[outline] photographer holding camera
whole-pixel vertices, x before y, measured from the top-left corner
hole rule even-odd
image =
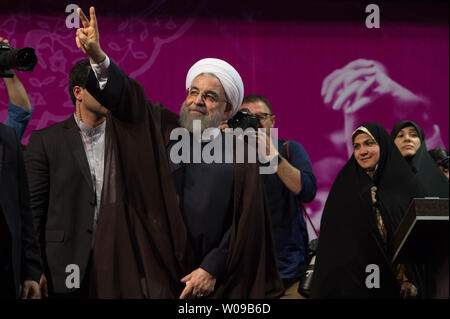
[[[9,100],[8,103],[8,117],[4,123],[4,124],[14,128],[20,140],[22,139],[32,115],[33,110],[27,93],[19,78],[12,71],[7,75],[13,77],[3,77]],[[9,43],[7,39],[0,37],[0,50],[10,50]]]
[[[264,184],[271,212],[272,226],[280,276],[283,282],[285,292],[281,299],[299,299],[304,298],[297,292],[300,279],[305,273],[308,265],[307,254],[308,236],[306,224],[302,214],[302,208],[301,204],[310,202],[314,199],[316,192],[316,181],[309,157],[303,146],[295,141],[278,140],[278,150],[276,150],[270,136],[270,129],[274,127],[275,119],[270,102],[261,95],[250,95],[245,97],[240,108],[244,115],[238,113],[234,119],[238,119],[243,116],[248,118],[247,122],[252,126],[253,118],[257,118],[259,122],[259,128],[265,128],[267,134],[258,131],[258,140],[266,139],[266,154],[278,154],[278,163],[276,174],[264,175]],[[230,121],[227,126],[232,126]],[[239,122],[245,122],[242,118]]]
[[[8,298],[12,299],[17,297],[39,299],[41,296],[38,282],[41,274],[40,253],[34,230],[29,202],[28,186],[20,142],[14,129],[0,123],[0,298]],[[2,47],[0,57],[0,74],[12,77],[12,79],[5,79],[9,97],[12,103],[31,108],[27,97],[23,99],[26,93],[19,81],[13,74],[9,64],[2,64],[16,53],[6,55],[3,49],[8,42],[0,37],[0,43]],[[10,110],[9,117],[6,122],[15,128],[20,136],[24,131],[23,122],[17,117],[18,113]]]

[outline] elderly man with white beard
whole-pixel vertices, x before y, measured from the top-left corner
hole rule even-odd
[[[191,161],[181,162],[173,161],[170,155],[175,142],[169,138],[173,130],[183,127],[195,138],[194,120],[200,120],[202,133],[208,128],[208,134],[190,145],[188,158],[196,156],[204,143],[224,139],[224,135],[219,128],[220,122],[230,118],[236,113],[243,99],[244,91],[241,76],[231,65],[222,60],[209,58],[200,60],[191,67],[186,78],[188,93],[178,116],[161,105],[148,101],[140,84],[125,75],[121,69],[110,60],[100,47],[98,29],[94,8],[90,7],[90,21],[79,8],[79,12],[83,27],[77,30],[76,41],[78,46],[90,59],[92,67],[86,86],[95,98],[109,110],[105,146],[105,179],[92,262],[92,276],[91,297],[107,298],[263,298],[280,296],[282,288],[277,267],[272,236],[269,212],[257,163],[224,163],[222,153],[219,161],[211,163]]]

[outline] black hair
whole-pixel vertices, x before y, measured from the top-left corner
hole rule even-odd
[[[247,103],[263,102],[268,108],[271,114],[272,112],[272,108],[270,102],[264,97],[260,95],[256,94],[252,94],[247,96],[243,99],[243,100],[242,104]]]
[[[70,96],[74,105],[76,104],[76,99],[73,92],[73,88],[76,86],[81,86],[79,87],[85,88],[85,87],[91,67],[90,64],[89,59],[84,59],[79,61],[74,65],[70,71],[69,76],[69,90]]]

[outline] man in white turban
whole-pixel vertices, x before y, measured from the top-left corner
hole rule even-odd
[[[213,128],[213,140],[223,140],[224,134],[219,130],[220,122],[233,116],[242,102],[244,91],[242,80],[237,71],[225,61],[214,59],[201,59],[189,70],[186,81],[188,93],[178,116],[160,104],[154,104],[147,100],[142,86],[124,74],[122,70],[109,59],[100,47],[95,11],[90,7],[90,22],[79,8],[83,28],[77,30],[76,42],[79,48],[90,57],[92,68],[85,88],[98,101],[109,110],[106,121],[104,181],[91,267],[91,297],[107,298],[264,298],[281,295],[282,285],[278,273],[267,204],[264,195],[262,180],[256,163],[174,162],[169,155],[175,141],[170,140],[171,132],[181,126],[192,132],[192,121],[198,119],[202,124],[202,129]],[[191,144],[187,148],[190,155],[196,151]]]
[[[239,107],[242,102],[244,93],[244,88],[242,80],[238,72],[229,64],[222,60],[214,58],[205,58],[195,63],[190,69],[186,78],[186,87],[188,94],[180,112],[180,124],[191,132],[193,131],[193,120],[201,120],[201,130],[208,128],[218,128],[221,122],[230,118],[238,111]]]

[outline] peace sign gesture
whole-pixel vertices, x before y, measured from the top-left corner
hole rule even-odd
[[[78,13],[80,17],[83,27],[78,29],[76,33],[76,42],[78,47],[90,58],[93,63],[97,64],[103,61],[106,57],[105,53],[101,49],[99,41],[99,35],[97,21],[94,7],[90,7],[90,22],[86,16],[80,8],[78,8]]]

